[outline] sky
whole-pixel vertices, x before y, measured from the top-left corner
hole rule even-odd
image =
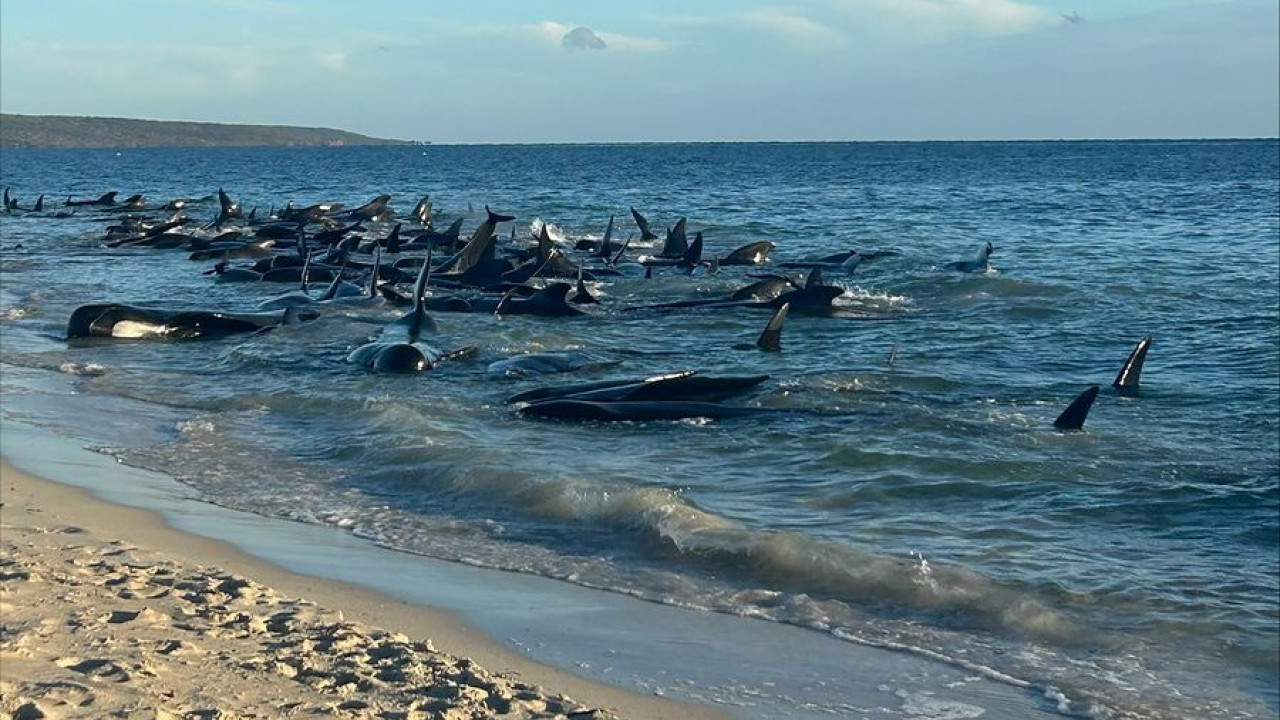
[[[463,3],[378,0],[6,0],[0,6],[0,110],[6,113],[79,115],[332,127],[374,136],[445,143],[1269,137],[1280,135],[1280,0],[642,0],[637,2],[480,0]]]

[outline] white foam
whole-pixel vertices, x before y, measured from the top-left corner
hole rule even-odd
[[[96,377],[106,374],[108,367],[95,363],[79,363],[67,362],[59,365],[58,370],[64,374],[88,377]]]

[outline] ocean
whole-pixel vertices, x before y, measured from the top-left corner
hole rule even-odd
[[[640,209],[658,234],[684,216],[714,256],[759,239],[777,244],[768,265],[689,275],[672,270],[605,278],[591,285],[602,303],[576,319],[437,312],[440,348],[478,347],[479,353],[413,376],[378,375],[345,362],[347,354],[404,311],[375,302],[325,307],[319,320],[258,335],[186,342],[67,341],[66,323],[75,307],[94,302],[155,303],[166,307],[245,310],[293,288],[273,283],[216,283],[181,251],[102,247],[113,214],[97,209],[0,215],[0,365],[4,417],[95,437],[98,452],[178,478],[206,503],[341,529],[391,550],[551,578],[658,602],[801,626],[844,640],[919,653],[1050,695],[1064,716],[1104,718],[1270,718],[1280,713],[1280,141],[801,143],[236,149],[4,150],[0,178],[25,208],[44,192],[47,211],[60,210],[63,198],[142,193],[155,205],[176,197],[201,198],[188,213],[203,223],[214,218],[218,187],[261,216],[283,205],[339,201],[352,208],[383,192],[402,215],[429,193],[441,227],[461,216],[464,238],[484,218],[483,206],[517,217],[498,231],[524,248],[542,224],[566,251],[617,219],[616,240],[639,236],[627,208]],[[609,423],[536,420],[519,415],[505,398],[538,386],[681,371],[770,377],[737,405],[788,411],[726,419]],[[771,313],[754,308],[633,310],[623,308],[728,294],[781,262],[853,249],[890,252],[828,277],[842,288],[839,317],[789,317],[780,354],[750,349]],[[1138,398],[1102,393],[1081,433],[1055,431],[1052,420],[1087,385],[1108,385],[1142,336],[1154,337]],[[547,376],[512,376],[492,364],[522,352],[581,352],[609,366]],[[995,248],[990,272],[958,273],[947,264],[970,259],[988,242]],[[75,408],[87,398],[122,410],[90,428]],[[73,392],[41,388],[40,376],[71,381]],[[661,242],[632,242],[632,256],[656,253]]]

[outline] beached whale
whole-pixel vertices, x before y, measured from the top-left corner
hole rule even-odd
[[[123,338],[192,339],[220,337],[235,334],[256,332],[284,325],[308,321],[320,316],[316,312],[294,308],[271,312],[244,313],[206,310],[170,310],[111,303],[80,306],[74,311],[68,323],[67,339],[95,337]]]
[[[422,372],[432,369],[443,360],[470,355],[476,352],[475,348],[468,347],[446,353],[422,339],[426,333],[439,331],[435,320],[428,315],[423,301],[430,267],[429,257],[420,270],[414,288],[414,307],[410,312],[385,327],[378,338],[357,348],[348,355],[347,362],[363,366],[377,372],[406,374]]]
[[[770,254],[775,248],[774,243],[767,241],[761,241],[748,244],[738,248],[718,260],[721,267],[755,265],[763,264],[767,261]]]
[[[497,239],[495,233],[498,223],[512,221],[514,217],[495,213],[486,206],[486,218],[476,229],[468,242],[460,251],[436,268],[437,281],[445,281],[460,285],[483,287],[501,283],[503,274],[510,270],[509,264],[506,260],[498,259],[496,255]]]
[[[68,197],[64,204],[66,206],[110,206],[115,204],[115,198],[119,193],[116,191],[110,191],[95,199],[81,200],[76,200]]]
[[[594,370],[605,369],[617,366],[621,361],[602,358],[596,354],[578,351],[531,353],[521,354],[493,362],[488,366],[487,371],[491,376],[510,377],[523,377],[529,375],[539,375],[563,373],[584,370]]]
[[[641,401],[605,402],[574,399],[554,399],[524,406],[518,411],[523,415],[550,419],[604,421],[608,422],[633,421],[676,420],[695,418],[724,419],[781,411],[769,409],[722,405],[717,403],[686,401]]]
[[[623,310],[664,310],[695,307],[711,309],[722,308],[747,308],[776,310],[784,305],[790,305],[789,312],[802,315],[825,316],[836,316],[840,312],[832,303],[845,292],[841,287],[826,284],[821,269],[814,269],[802,284],[783,276],[761,276],[761,281],[738,291],[729,297],[708,298],[630,307]]]
[[[543,288],[526,297],[518,297],[510,292],[499,302],[494,311],[498,315],[533,315],[543,317],[564,317],[582,315],[583,311],[569,303],[568,295],[574,288],[569,283],[556,282]]]
[[[554,399],[574,399],[611,402],[632,401],[650,401],[657,402],[683,400],[713,402],[744,394],[769,379],[769,375],[735,376],[717,376],[703,375],[695,371],[683,371],[641,378],[628,378],[540,388],[519,393],[508,398],[507,403],[536,402]]]

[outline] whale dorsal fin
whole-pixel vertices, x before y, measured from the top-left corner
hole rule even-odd
[[[762,350],[770,352],[781,352],[781,335],[790,307],[790,303],[783,303],[775,313],[757,340],[756,345]]]
[[[703,249],[703,237],[701,231],[695,233],[695,238],[687,247],[682,255],[681,264],[691,267],[697,265],[701,260]]]
[[[368,293],[368,297],[373,298],[377,297],[377,289],[379,282],[380,266],[382,251],[380,245],[375,245],[375,254],[374,263],[371,269]]]
[[[669,230],[662,250],[659,254],[659,257],[670,258],[682,258],[688,249],[688,243],[686,235],[687,218],[682,217],[677,222],[675,226]]]
[[[594,255],[598,257],[609,257],[611,240],[614,232],[615,220],[615,216],[611,215],[610,219],[607,225],[598,251]]]
[[[344,256],[341,266],[323,295],[318,300],[325,301],[331,300],[337,297],[338,290],[342,283],[344,274],[347,267],[347,260]]]
[[[401,228],[401,223],[397,223],[393,228],[391,232],[385,240],[386,249],[388,254],[393,254],[401,252],[400,236]]]
[[[1061,430],[1078,430],[1082,428],[1092,406],[1100,391],[1099,386],[1094,385],[1084,391],[1062,412],[1054,422],[1054,427]]]
[[[538,237],[538,245],[537,252],[539,259],[545,261],[550,259],[555,248],[554,244],[550,237],[547,223],[543,222]]]
[[[431,266],[432,254],[429,246],[427,255],[416,279],[414,287],[413,308],[408,331],[410,342],[416,341],[426,320],[425,299],[425,293],[431,272]]]
[[[584,282],[584,268],[580,263],[577,268],[577,282],[575,295],[570,302],[577,304],[598,304],[598,300],[590,293]]]
[[[1153,339],[1151,334],[1143,337],[1131,352],[1112,384],[1121,396],[1138,396],[1140,377],[1150,345]]]

